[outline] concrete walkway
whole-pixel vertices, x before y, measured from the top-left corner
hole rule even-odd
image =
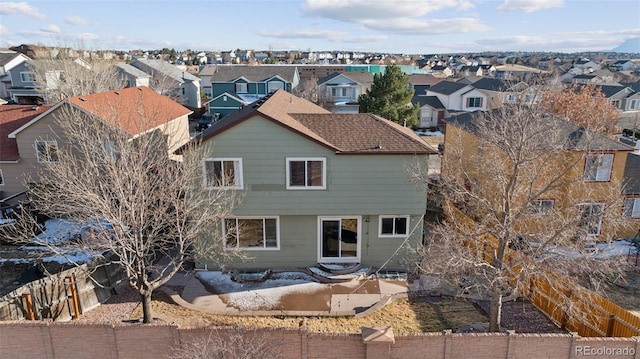
[[[354,279],[346,282],[330,284],[321,284],[327,288],[311,293],[296,293],[287,302],[291,304],[293,308],[289,311],[286,307],[272,310],[241,310],[228,304],[225,300],[225,294],[215,294],[208,290],[193,272],[179,272],[159,289],[167,294],[177,304],[190,309],[214,314],[229,315],[272,315],[311,316],[358,316],[365,315],[382,307],[395,298],[406,297],[411,287],[415,290],[420,288],[419,284],[411,286],[404,281],[387,281],[376,279]],[[326,303],[326,309],[318,310],[318,302],[322,303],[324,299]]]

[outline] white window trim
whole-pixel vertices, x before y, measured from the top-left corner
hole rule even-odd
[[[362,231],[362,216],[319,216],[317,226],[317,263],[353,263],[354,261],[359,263],[361,261]],[[344,219],[357,219],[357,240],[356,257],[322,257],[322,224],[324,220],[338,220],[342,221]]]
[[[275,91],[279,89],[285,89],[285,84],[281,81],[272,80],[267,83],[267,92],[270,93],[270,92]],[[272,84],[273,86],[275,88],[272,88]]]
[[[583,176],[585,182],[605,182],[610,181],[613,166],[614,158],[614,154],[608,153],[602,154],[589,154],[585,159],[585,163]],[[595,157],[602,158],[595,171],[595,179],[588,179],[587,177],[588,173],[589,175],[587,166],[590,157]],[[608,162],[604,158],[611,158],[607,166],[603,166]]]
[[[256,251],[269,251],[280,250],[280,223],[279,216],[237,216],[223,219],[222,222],[223,239],[225,237],[224,250],[233,250]],[[263,220],[263,236],[264,234],[264,219],[276,219],[276,247],[266,247],[266,241],[263,240],[263,247],[240,247],[239,245],[240,241],[238,239],[236,247],[228,247],[226,243],[226,237],[227,233],[226,224],[226,220],[231,219],[236,219],[236,227],[237,225],[237,221],[245,219],[254,220]]]
[[[235,158],[217,157],[215,158],[204,158],[202,166],[203,174],[203,185],[205,189],[236,189],[240,190],[244,189],[243,172],[243,167],[242,158]],[[236,181],[234,186],[208,186],[206,162],[214,162],[216,161],[224,162],[227,161],[234,161],[234,173]]]
[[[22,71],[24,72],[20,72],[20,76],[21,82],[27,82],[31,83],[35,82],[35,73],[30,71]],[[32,80],[25,80],[25,75],[27,75],[27,74],[31,76]]]
[[[57,161],[55,161],[51,159],[51,155],[49,149],[51,145],[55,146],[56,150],[57,153],[58,149],[57,140],[36,140],[34,146],[35,146],[35,150],[38,163],[45,163],[54,162],[54,163],[59,161],[59,156]],[[42,142],[45,146],[47,153],[46,152],[47,159],[41,159],[40,154],[38,150],[38,144]]]
[[[597,227],[597,232],[595,233],[587,233],[587,237],[592,236],[599,236],[601,233],[603,219],[603,215],[602,214],[597,218],[598,222]],[[604,203],[598,202],[592,202],[588,203],[582,203],[578,204],[578,209],[579,211],[578,216],[582,216],[581,215],[580,207],[584,206],[588,206],[592,207],[597,205],[600,206],[603,211],[604,211]]]
[[[2,169],[0,169],[0,186],[4,186],[5,184],[4,178],[3,175]]]
[[[625,198],[624,202],[623,213],[625,218],[640,219],[640,197],[628,197],[630,198]],[[631,202],[631,210],[627,209],[627,204]],[[627,215],[627,211],[629,211],[629,215]]]
[[[292,157],[290,158],[286,158],[286,178],[285,178],[287,190],[325,190],[327,186],[326,181],[326,175],[327,171],[326,164],[326,158],[322,157]],[[305,161],[305,163],[308,161],[322,161],[322,186],[290,186],[290,161]],[[306,175],[305,177],[305,183],[306,181]],[[305,170],[306,172],[306,165]]]
[[[244,82],[238,82],[234,84],[234,89],[236,93],[248,93],[248,83]],[[239,89],[239,87],[242,87],[242,89]]]
[[[379,222],[378,229],[378,236],[382,238],[405,238],[409,235],[410,217],[409,215],[380,215],[378,222]],[[383,219],[390,219],[388,218],[394,219],[394,225],[393,234],[382,234],[382,223]],[[406,226],[405,230],[406,234],[396,234],[395,221],[396,218],[406,218]]]

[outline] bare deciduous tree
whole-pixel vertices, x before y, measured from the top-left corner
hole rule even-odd
[[[515,105],[490,112],[469,114],[449,121],[447,130],[441,182],[435,187],[446,202],[447,219],[433,229],[424,250],[423,271],[453,278],[464,288],[477,287],[490,297],[490,331],[500,331],[502,297],[513,293],[533,276],[542,276],[548,273],[572,277],[586,275],[595,280],[598,276],[623,270],[624,261],[616,257],[600,258],[589,240],[599,234],[598,241],[610,241],[623,221],[621,214],[621,178],[611,174],[611,181],[588,181],[585,162],[597,159],[603,148],[623,145],[546,113],[540,106]],[[456,214],[457,207],[474,221],[469,221]],[[495,237],[493,244],[485,240],[489,234]],[[510,249],[517,250],[518,256],[508,254]]]
[[[204,189],[201,181],[203,176],[202,149],[187,146],[179,162],[168,157],[167,149],[175,147],[160,130],[142,131],[149,128],[147,121],[161,114],[164,109],[139,105],[135,110],[134,123],[119,123],[122,118],[117,116],[121,109],[111,108],[114,117],[108,121],[93,118],[71,106],[60,106],[56,121],[55,135],[58,139],[58,144],[51,162],[44,162],[28,193],[33,208],[46,216],[69,219],[92,224],[75,243],[40,243],[63,255],[81,250],[88,251],[102,261],[95,261],[103,265],[115,262],[121,267],[131,287],[139,293],[143,306],[144,323],[152,323],[151,293],[164,284],[194,256],[203,256],[221,263],[230,256],[242,255],[238,252],[223,250],[223,239],[213,229],[232,209],[239,199],[231,190]],[[136,128],[139,135],[132,136],[121,128]],[[25,217],[21,222],[27,229],[31,227]]]
[[[37,85],[45,94],[45,103],[51,104],[70,97],[123,88],[124,83],[119,75],[116,65],[116,61],[111,59],[101,59],[91,52],[63,47],[52,48],[48,47],[39,47],[36,53],[36,58],[32,63],[32,69],[34,73]]]

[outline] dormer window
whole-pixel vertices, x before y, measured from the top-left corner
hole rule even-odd
[[[248,91],[248,84],[246,83],[236,83],[235,86],[235,92],[238,93],[247,93]]]
[[[32,72],[21,72],[20,75],[21,81],[24,82],[35,82],[35,74]]]

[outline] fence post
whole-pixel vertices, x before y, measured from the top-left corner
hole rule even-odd
[[[35,318],[33,306],[33,300],[31,294],[32,293],[23,293],[23,297],[25,298],[27,315],[27,319],[30,320],[35,320]]]
[[[66,277],[66,279],[69,279],[70,285],[71,295],[73,310],[73,319],[78,319],[79,317],[79,310],[78,299],[77,288],[75,279],[75,275],[73,272],[70,277]]]
[[[607,337],[611,337],[613,336],[614,328],[616,320],[616,316],[613,314],[612,313],[609,317],[607,328],[607,332],[606,333]]]

